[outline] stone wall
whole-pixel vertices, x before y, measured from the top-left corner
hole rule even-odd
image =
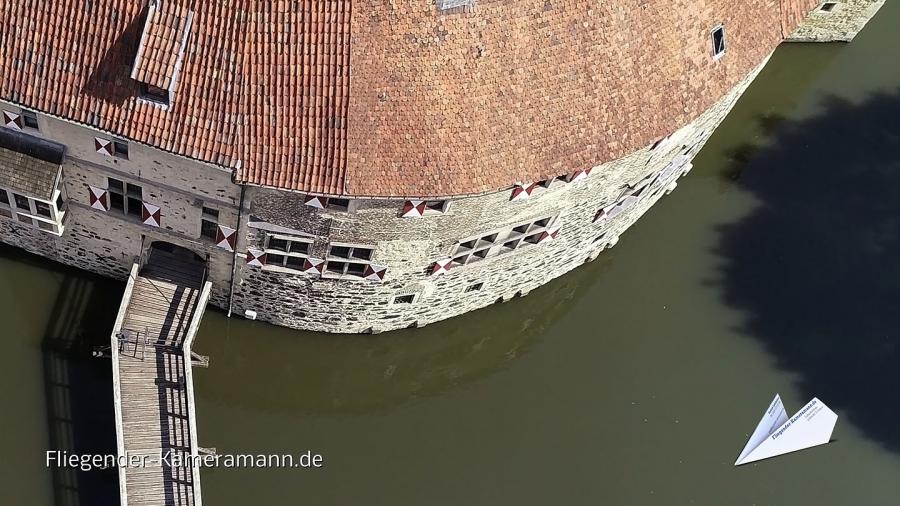
[[[59,262],[118,279],[125,279],[133,263],[138,261],[153,241],[165,241],[185,247],[204,257],[209,257],[210,278],[214,285],[211,302],[221,307],[227,307],[234,255],[200,236],[201,207],[205,205],[219,211],[219,223],[236,228],[241,188],[231,182],[230,172],[135,143],[129,143],[128,160],[96,153],[94,137],[112,138],[101,132],[44,115],[39,115],[39,131],[28,132],[66,145],[62,184],[66,197],[63,235],[58,237],[12,220],[0,218],[0,240]],[[106,212],[90,207],[88,186],[106,189],[109,177],[143,187],[143,200],[161,208],[161,228],[144,225],[139,218],[111,210]],[[19,107],[0,101],[0,109],[17,111]]]
[[[788,41],[805,42],[817,42],[850,41],[859,33],[884,4],[886,0],[827,0],[811,13],[799,27],[788,37]],[[823,10],[822,5],[834,3],[830,11]]]
[[[624,231],[676,184],[675,179],[690,166],[680,167],[669,179],[645,192],[633,207],[612,219],[595,221],[598,210],[618,200],[624,189],[654,175],[682,156],[684,161],[694,157],[765,63],[761,64],[706,113],[655,146],[649,146],[626,157],[594,168],[587,178],[569,183],[560,181],[522,201],[510,201],[511,190],[452,201],[446,214],[413,218],[400,218],[403,200],[363,200],[351,213],[320,210],[303,204],[302,195],[258,188],[253,191],[252,219],[314,235],[311,257],[324,258],[329,241],[375,246],[372,263],[388,267],[383,282],[303,274],[272,266],[257,268],[238,262],[239,279],[233,303],[236,312],[255,311],[260,319],[288,327],[333,332],[377,332],[412,326],[421,326],[527,293],[535,288],[596,257],[604,248],[613,246]],[[473,263],[454,267],[444,275],[430,275],[434,261],[447,257],[456,242],[528,221],[555,215],[560,231],[556,239],[524,247]],[[265,232],[251,229],[247,242],[251,248],[263,249]],[[415,294],[415,303],[395,303],[395,296]],[[466,291],[476,283],[484,283],[479,291]]]

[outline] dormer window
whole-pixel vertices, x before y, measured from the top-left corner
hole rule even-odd
[[[724,56],[727,48],[726,43],[725,27],[721,25],[712,30],[713,55],[714,59],[718,59]]]
[[[130,77],[140,84],[140,99],[168,108],[173,100],[179,74],[182,66],[193,17],[193,12],[180,2],[163,2],[159,0],[150,0],[145,21]]]
[[[169,91],[146,83],[141,83],[141,97],[149,101],[155,102],[164,105],[169,105]]]

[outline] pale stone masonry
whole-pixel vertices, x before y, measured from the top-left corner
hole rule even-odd
[[[65,146],[61,175],[30,195],[22,195],[14,177],[2,178],[10,187],[0,188],[0,240],[44,257],[117,279],[125,279],[134,262],[141,263],[153,242],[164,242],[190,249],[207,260],[212,288],[210,303],[228,312],[294,328],[339,333],[377,332],[424,325],[523,295],[603,253],[657,201],[675,188],[678,178],[689,172],[692,160],[767,62],[767,56],[714,104],[682,126],[641,149],[586,171],[573,167],[543,182],[525,182],[477,195],[427,198],[412,194],[393,198],[360,198],[344,194],[308,194],[287,189],[241,183],[235,179],[235,167],[208,163],[116,136],[108,132],[39,111],[14,100],[0,100],[4,125],[23,141],[46,139]],[[822,12],[820,5],[791,37],[800,40],[850,40],[877,11],[884,1],[847,0]],[[727,42],[723,62],[734,56]],[[33,112],[36,124],[21,119]],[[30,198],[28,209],[16,205]]]

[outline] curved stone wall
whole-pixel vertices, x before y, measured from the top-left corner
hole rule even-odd
[[[375,246],[371,264],[387,267],[383,282],[360,279],[330,279],[317,273],[307,274],[273,266],[255,267],[239,261],[233,308],[237,312],[253,311],[259,319],[290,327],[331,332],[377,332],[412,326],[421,326],[524,294],[593,258],[607,248],[653,204],[676,185],[677,178],[690,169],[690,162],[765,63],[761,64],[700,117],[663,140],[623,158],[595,167],[588,176],[573,182],[559,181],[523,200],[511,200],[511,190],[452,201],[446,214],[413,218],[400,217],[403,200],[362,200],[352,212],[334,212],[305,205],[302,195],[257,188],[252,197],[251,219],[255,225],[307,233],[313,242],[309,252],[312,258],[325,258],[329,243],[345,243]],[[447,257],[458,241],[551,216],[559,230],[557,237],[465,265],[456,265],[445,274],[432,274],[434,262]],[[248,248],[264,250],[265,231],[251,226]],[[413,303],[395,303],[396,296],[413,295]],[[642,182],[653,184],[629,198]],[[597,216],[604,207],[615,217]],[[480,290],[466,290],[481,282]],[[620,210],[612,207],[616,202],[623,204]]]

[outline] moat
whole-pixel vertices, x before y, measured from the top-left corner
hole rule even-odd
[[[207,504],[230,505],[283,503],[395,505],[598,504],[894,504],[900,502],[900,329],[896,308],[900,287],[895,260],[900,252],[900,66],[900,3],[890,2],[852,45],[783,45],[697,159],[689,177],[596,261],[518,299],[428,327],[373,336],[339,336],[293,331],[207,312],[196,341],[196,350],[211,357],[211,368],[195,370],[200,443],[223,453],[322,453],[325,468],[292,470],[204,469],[203,491]],[[44,465],[44,449],[105,453],[115,451],[109,361],[90,357],[93,347],[107,341],[124,285],[61,267],[5,247],[0,250],[0,313],[4,322],[2,459],[0,477],[7,503],[40,505],[116,504],[115,470],[52,473]],[[832,445],[737,469],[731,465],[763,407],[777,391],[792,411],[818,395],[841,415]]]

